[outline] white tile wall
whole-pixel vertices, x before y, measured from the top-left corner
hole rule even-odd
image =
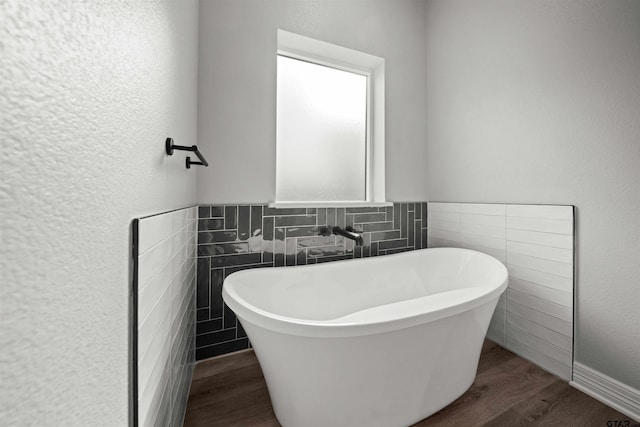
[[[136,335],[137,339],[136,372],[138,409],[136,416],[136,426],[182,426],[195,358],[195,317],[196,255],[197,209],[194,207],[134,220],[134,229],[137,233],[137,278]]]
[[[572,206],[450,203],[428,203],[427,227],[428,247],[462,247],[488,253],[506,264],[510,276],[508,289],[501,297],[488,330],[487,336],[512,351],[528,359],[564,379],[570,380],[572,370],[574,262],[574,214]]]

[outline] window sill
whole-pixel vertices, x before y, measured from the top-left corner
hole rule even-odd
[[[321,202],[279,202],[269,203],[268,207],[275,208],[347,208],[370,207],[382,207],[393,206],[393,202],[364,202],[332,201],[325,201]]]

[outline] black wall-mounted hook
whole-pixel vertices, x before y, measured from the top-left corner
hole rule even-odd
[[[198,162],[192,161],[190,157],[188,155],[186,158],[186,168],[189,169],[191,168],[191,165],[202,165],[207,166],[207,164],[203,162]]]
[[[165,142],[165,150],[168,155],[173,155],[174,150],[188,151],[193,152],[199,158],[200,162],[191,161],[190,157],[186,157],[186,168],[190,169],[191,165],[201,165],[207,167],[208,163],[201,153],[199,152],[198,147],[194,145],[190,147],[186,146],[175,145],[172,138],[167,138]]]

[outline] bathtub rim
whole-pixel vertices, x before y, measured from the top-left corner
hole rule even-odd
[[[473,250],[461,248],[429,248],[420,250],[431,251],[449,251],[473,253],[486,258],[493,264],[503,270],[503,279],[501,283],[493,285],[486,293],[477,296],[454,304],[443,305],[438,309],[412,314],[408,316],[389,316],[382,318],[378,321],[363,323],[336,323],[340,318],[320,321],[296,318],[280,315],[261,309],[241,298],[228,283],[226,278],[223,284],[222,295],[224,301],[240,320],[249,322],[255,325],[272,331],[295,336],[330,338],[364,336],[387,332],[412,327],[456,315],[494,301],[496,303],[501,294],[506,291],[508,283],[508,272],[503,263],[490,255]],[[384,305],[373,308],[387,307],[393,305],[400,309],[403,305],[409,308],[411,304],[424,298],[429,298],[448,293],[446,292]],[[228,276],[243,274],[260,274],[255,270],[241,270]],[[317,265],[306,265],[304,266],[290,266],[294,268],[323,268]],[[385,258],[406,256],[407,253],[384,255]],[[370,258],[347,261],[368,261]]]

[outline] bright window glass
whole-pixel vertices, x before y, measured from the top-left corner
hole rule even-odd
[[[277,143],[276,200],[280,202],[339,201],[364,201],[368,198],[366,192],[367,136],[367,98],[368,76],[284,56],[277,55]]]

